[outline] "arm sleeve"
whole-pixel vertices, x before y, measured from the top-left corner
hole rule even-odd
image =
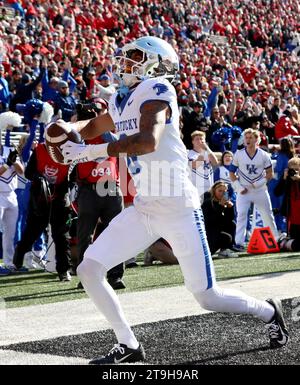
[[[69,77],[69,71],[68,70],[64,70],[62,77],[62,81],[63,80],[67,82]]]
[[[32,153],[31,157],[30,157],[27,165],[25,171],[25,177],[30,180],[32,181],[39,174],[37,170],[37,161],[36,152],[35,149]]]
[[[216,87],[213,89],[208,97],[207,102],[207,106],[204,112],[204,116],[206,117],[210,117],[211,115],[212,110],[216,104],[217,102],[218,91]]]
[[[214,172],[214,182],[218,181],[220,178],[220,169],[221,168],[217,167]]]
[[[277,179],[281,179],[280,178],[283,174],[286,167],[287,169],[287,161],[285,157],[278,155],[276,162],[275,169],[274,167],[274,172],[277,173]]]
[[[6,131],[5,140],[5,145],[6,147],[10,147],[10,135],[11,131],[7,129]]]
[[[45,124],[43,123],[38,124],[40,125],[40,130],[39,143],[43,143],[45,140],[44,138]]]
[[[70,71],[66,70],[65,70],[62,79],[63,77],[63,80],[67,81],[69,85],[69,90],[70,94],[72,94],[77,85],[77,83],[76,81],[71,74]]]
[[[50,89],[49,82],[48,71],[46,68],[43,74],[43,76],[41,80],[42,86],[43,95],[47,94],[49,89]]]
[[[41,82],[43,78],[45,73],[45,69],[43,68],[41,68],[39,75],[35,80],[30,83],[30,87],[32,90],[35,89],[36,86]]]
[[[32,144],[35,138],[36,126],[37,128],[38,121],[35,119],[31,121],[30,127],[30,131],[29,136],[24,147],[22,151],[22,159],[26,164],[28,160],[30,155],[30,151],[32,146]]]

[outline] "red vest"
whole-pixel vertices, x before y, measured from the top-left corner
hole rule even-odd
[[[44,176],[50,184],[57,185],[62,183],[66,178],[68,174],[69,165],[65,165],[54,162],[50,156],[44,144],[39,144],[36,148],[37,164],[37,168],[38,172]]]
[[[118,162],[116,157],[110,157],[100,163],[92,161],[78,164],[77,167],[78,182],[83,181],[86,183],[96,183],[110,181],[114,181],[119,182],[119,173]],[[105,143],[100,136],[90,140],[84,141],[88,144],[100,144]]]

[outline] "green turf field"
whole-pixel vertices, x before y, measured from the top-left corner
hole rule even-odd
[[[76,289],[78,278],[74,276],[71,282],[59,282],[56,274],[33,270],[26,274],[0,277],[0,298],[4,299],[7,307],[13,307],[24,306],[76,299],[87,297],[83,290]],[[300,253],[280,253],[276,254],[256,255],[242,255],[238,258],[233,258],[214,260],[217,279],[222,280],[241,277],[267,274],[274,272],[282,272],[300,270]],[[183,279],[178,265],[166,265],[156,264],[151,266],[145,267],[140,259],[138,261],[140,267],[125,270],[124,280],[127,288],[118,292],[124,292],[146,290],[162,287],[174,286],[183,284]]]

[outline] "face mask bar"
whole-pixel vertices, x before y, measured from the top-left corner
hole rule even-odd
[[[157,77],[162,76],[170,81],[174,80],[175,75],[177,70],[173,64],[169,61],[163,61],[160,55],[150,54],[149,58],[146,52],[142,49],[129,45],[126,49],[122,51],[123,55],[115,57],[116,73],[121,82],[127,86],[130,87],[139,81],[149,78]],[[141,53],[142,59],[139,61],[133,60],[132,56],[137,52]],[[130,67],[130,71],[127,72],[127,66]]]

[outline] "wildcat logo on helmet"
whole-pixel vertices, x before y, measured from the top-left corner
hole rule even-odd
[[[158,83],[154,85],[153,88],[155,91],[156,89],[156,94],[159,95],[168,91],[168,87],[164,84]]]

